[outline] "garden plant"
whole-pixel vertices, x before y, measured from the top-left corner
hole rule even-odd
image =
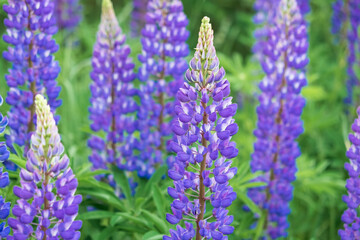
[[[140,240],[237,240],[241,239],[360,240],[360,15],[360,0],[106,0],[0,0],[1,39],[0,76],[0,239],[21,240],[29,239]]]

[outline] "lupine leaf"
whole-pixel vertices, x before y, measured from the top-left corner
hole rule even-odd
[[[154,201],[155,204],[158,212],[161,217],[165,217],[165,210],[164,206],[166,206],[164,197],[160,189],[157,185],[153,185],[152,190],[152,194]]]
[[[261,211],[259,207],[247,196],[246,195],[246,194],[240,191],[235,191],[237,192],[237,196],[246,204],[244,205],[247,205],[253,213],[261,214]]]
[[[25,160],[17,155],[12,153],[11,152],[8,160],[12,162],[18,166],[23,169],[26,169],[26,160]]]
[[[145,216],[148,219],[146,220],[151,220],[152,222],[158,230],[162,233],[166,233],[168,229],[166,223],[163,221],[167,221],[159,218],[159,217],[152,213],[144,209],[141,210],[141,211]]]
[[[131,203],[133,202],[132,199],[131,190],[129,182],[129,180],[126,176],[124,171],[120,170],[119,168],[115,166],[111,166],[111,170],[114,176],[114,178],[117,184],[121,189],[124,194],[126,199]]]
[[[99,219],[109,218],[113,216],[114,214],[113,212],[107,211],[91,211],[87,212],[84,213],[80,214],[79,214],[78,218],[81,220]]]

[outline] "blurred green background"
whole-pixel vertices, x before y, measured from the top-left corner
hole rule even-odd
[[[341,226],[340,218],[345,206],[340,197],[345,193],[345,180],[347,176],[343,168],[346,161],[345,153],[348,143],[347,137],[354,115],[354,108],[346,108],[341,100],[345,97],[346,65],[346,52],[342,41],[338,41],[331,33],[332,1],[328,0],[311,1],[311,13],[306,16],[309,24],[310,47],[309,51],[310,63],[308,67],[308,86],[302,91],[307,100],[303,115],[305,132],[299,139],[302,155],[298,160],[298,170],[294,198],[291,204],[290,226],[288,239],[338,239],[337,231]],[[239,156],[234,160],[234,164],[239,167],[239,174],[232,182],[239,196],[230,209],[235,218],[235,232],[230,239],[253,238],[255,230],[248,230],[253,221],[253,214],[244,212],[241,207],[249,201],[246,197],[246,188],[250,186],[248,181],[253,177],[249,170],[250,155],[253,150],[254,138],[252,134],[256,123],[255,109],[257,105],[256,96],[259,92],[257,85],[263,76],[260,66],[252,57],[251,48],[254,42],[253,33],[256,26],[252,23],[254,0],[183,0],[185,12],[190,20],[189,29],[191,33],[188,43],[191,50],[196,46],[197,34],[201,18],[205,15],[211,18],[215,34],[215,44],[221,64],[225,69],[231,83],[233,98],[241,104],[236,119],[240,129],[234,139],[239,147]],[[74,34],[70,36],[64,32],[60,32],[55,36],[61,48],[56,55],[62,69],[58,81],[62,88],[61,97],[64,103],[56,112],[61,115],[60,130],[65,147],[80,183],[80,192],[87,196],[91,190],[96,191],[103,186],[96,185],[87,174],[89,169],[86,141],[89,135],[88,119],[89,91],[92,50],[100,18],[101,0],[83,0],[84,18]],[[84,222],[82,233],[83,239],[158,239],[170,226],[166,223],[164,214],[169,211],[170,199],[166,193],[166,186],[171,186],[171,181],[159,178],[152,188],[154,199],[148,199],[147,196],[129,199],[125,206],[130,206],[123,215],[120,205],[111,206],[111,200],[99,195],[97,205],[103,212],[95,217],[88,214],[85,206],[92,204],[93,200],[85,200],[80,215]],[[133,2],[129,0],[112,0],[121,26],[128,36]],[[4,77],[10,65],[0,57],[0,94],[6,96],[7,87]],[[133,59],[137,61],[137,56],[141,51],[140,39],[128,37],[127,42],[131,47]],[[154,230],[149,227],[141,230],[140,218],[151,218],[142,208],[153,214]],[[1,40],[0,51],[4,51],[7,47]],[[5,19],[5,13],[0,9],[0,20]],[[5,103],[1,108],[3,113],[7,111],[8,107]],[[116,220],[112,217],[111,212],[118,212]],[[0,34],[4,33],[4,26],[0,24]],[[0,5],[4,4],[6,0],[0,0]],[[350,114],[344,114],[347,109]],[[252,210],[257,211],[255,205]]]

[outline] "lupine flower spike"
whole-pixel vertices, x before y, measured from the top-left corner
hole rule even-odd
[[[175,162],[172,169],[168,171],[169,177],[174,180],[175,188],[168,187],[168,193],[174,200],[171,206],[172,214],[167,214],[165,219],[172,224],[177,224],[176,230],[170,230],[170,236],[164,236],[163,240],[198,239],[227,239],[227,235],[233,233],[234,227],[230,226],[234,217],[229,215],[227,209],[236,198],[236,194],[229,184],[229,180],[236,174],[237,168],[231,166],[231,159],[237,156],[238,152],[235,143],[231,141],[231,137],[238,132],[238,127],[233,118],[237,109],[237,104],[232,104],[232,97],[227,97],[230,93],[230,84],[226,78],[224,69],[219,67],[219,63],[213,43],[213,31],[208,17],[204,17],[201,25],[195,54],[185,75],[187,80],[177,93],[177,103],[175,110],[177,117],[173,124],[172,129],[176,136],[174,141],[170,141],[169,148],[176,153]],[[206,205],[211,206],[212,212],[206,212]],[[180,221],[184,221],[184,225],[180,225]]]
[[[8,222],[13,231],[13,236],[8,239],[28,239],[32,238],[39,239],[79,239],[82,222],[75,220],[78,212],[79,205],[82,200],[81,195],[75,195],[75,193],[78,183],[69,165],[69,158],[64,154],[64,150],[53,115],[47,102],[42,95],[37,94],[35,100],[37,123],[36,131],[31,137],[31,146],[27,154],[27,158],[26,169],[22,169],[20,173],[20,181],[21,187],[15,186],[13,190],[15,195],[20,198],[15,206],[13,207],[12,212],[15,218],[9,218]]]
[[[10,88],[6,101],[11,107],[9,114],[8,112],[9,124],[11,129],[10,134],[7,138],[7,144],[10,146],[14,143],[20,146],[26,145],[25,154],[29,146],[29,142],[31,134],[35,129],[35,109],[34,100],[37,93],[45,94],[48,98],[50,107],[53,112],[61,104],[61,100],[57,99],[61,90],[56,81],[60,68],[53,55],[58,50],[58,46],[53,38],[53,36],[57,31],[53,14],[54,8],[54,2],[50,0],[37,1],[9,0],[7,5],[2,6],[4,10],[8,15],[4,22],[7,29],[7,34],[3,36],[4,41],[14,46],[8,48],[8,50],[3,52],[3,57],[12,63],[12,67],[9,72],[5,77],[8,85]]]
[[[5,197],[0,195],[0,239],[4,238],[5,239],[8,235],[10,233],[10,229],[6,224],[6,220],[9,215],[10,211],[10,202],[5,202]],[[0,167],[0,189],[4,189],[8,186],[10,182],[9,177],[7,172],[3,171],[3,167]],[[4,142],[0,142],[0,163],[4,163],[8,158],[9,156],[9,152]],[[4,117],[0,112],[0,134],[3,134],[8,123],[8,121],[6,117]],[[0,95],[0,105],[2,105],[3,101],[2,97]]]
[[[165,150],[167,140],[171,139],[172,135],[170,123],[174,116],[174,98],[177,91],[182,85],[184,81],[184,76],[187,66],[185,58],[190,52],[186,43],[189,33],[186,29],[188,22],[187,18],[183,11],[183,6],[180,0],[170,0],[166,1],[158,0],[150,0],[147,8],[146,23],[142,33],[141,43],[143,47],[142,54],[138,57],[142,65],[139,70],[138,77],[144,83],[141,87],[141,107],[138,115],[140,120],[141,144],[138,166],[138,172],[140,177],[150,177],[153,173],[156,167],[162,164],[164,156],[161,155]]]
[[[347,204],[347,208],[342,215],[341,219],[344,224],[344,229],[339,230],[338,233],[342,240],[347,240],[360,239],[360,218],[357,210],[360,204],[360,196],[358,188],[358,184],[360,183],[359,175],[360,177],[360,160],[359,162],[360,148],[359,144],[360,138],[360,106],[357,110],[358,118],[354,122],[352,126],[353,133],[349,134],[349,139],[352,145],[351,145],[346,154],[350,161],[350,163],[345,163],[345,168],[349,175],[349,177],[346,182],[346,186],[348,194],[343,196],[343,201]]]
[[[147,7],[149,0],[133,0],[133,7],[131,23],[131,28],[132,36],[136,37],[138,36],[145,25],[146,23],[146,17]]]
[[[55,0],[55,9],[54,13],[56,18],[56,23],[59,29],[65,29],[69,31],[72,31],[77,27],[81,20],[82,16],[81,17],[82,8],[81,3],[80,5],[79,0]]]
[[[107,169],[107,164],[112,164],[122,169],[131,171],[135,170],[136,162],[132,154],[134,146],[138,145],[136,139],[132,136],[135,129],[135,114],[139,107],[134,100],[133,97],[137,92],[132,83],[135,77],[133,70],[134,66],[130,57],[129,58],[130,50],[129,45],[125,45],[125,36],[122,32],[114,12],[112,4],[110,0],[103,0],[102,15],[96,42],[94,48],[92,63],[93,69],[91,73],[91,77],[93,81],[90,87],[92,93],[90,111],[91,128],[95,133],[103,131],[107,134],[105,139],[93,134],[87,143],[92,150],[92,154],[89,158],[93,165],[93,169]],[[110,184],[115,187],[115,182],[112,176],[98,176],[99,180],[106,177]]]
[[[360,45],[358,30],[360,23],[360,0],[350,0],[346,1],[338,0],[333,4],[333,8],[334,12],[332,20],[332,32],[336,34],[340,33],[340,38],[347,36],[347,56],[348,54],[347,63],[347,69],[348,79],[346,83],[347,95],[343,102],[349,104],[353,104],[357,105],[359,102],[353,103],[353,100],[359,98],[354,96],[354,88],[360,84],[359,79],[356,73],[355,68],[358,66],[359,58],[357,53]]]
[[[249,189],[248,195],[263,211],[265,222],[263,227],[266,232],[265,236],[273,239],[287,236],[287,229],[289,225],[287,221],[287,216],[290,212],[289,203],[292,199],[293,187],[291,183],[295,180],[296,166],[296,159],[301,153],[296,139],[303,131],[303,124],[300,117],[306,100],[300,94],[301,90],[306,84],[305,67],[308,63],[307,52],[308,47],[307,32],[307,26],[302,16],[295,0],[280,0],[274,23],[269,28],[267,41],[263,51],[265,62],[263,69],[266,75],[259,86],[262,92],[258,99],[260,103],[256,110],[258,115],[257,129],[253,132],[257,139],[254,145],[254,151],[252,155],[251,168],[252,172],[260,171],[264,174],[255,180],[265,182],[266,186]]]

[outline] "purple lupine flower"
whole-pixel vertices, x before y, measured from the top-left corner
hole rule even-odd
[[[348,56],[347,61],[347,69],[348,79],[346,83],[347,96],[344,100],[345,103],[349,105],[353,103],[354,96],[353,95],[353,90],[359,83],[359,79],[355,71],[359,61],[357,54],[360,44],[360,40],[358,34],[358,30],[360,23],[360,0],[350,0],[345,2],[341,1],[336,1],[333,5],[334,13],[332,21],[333,22],[332,29],[333,34],[341,33],[343,35],[347,34],[347,52]]]
[[[5,238],[7,237],[10,232],[10,228],[5,225],[6,224],[6,220],[9,215],[10,211],[10,202],[5,202],[4,196],[0,196],[0,239]],[[10,182],[9,177],[7,172],[3,171],[3,167],[0,167],[0,189],[2,189],[8,186]],[[4,163],[8,158],[9,156],[9,152],[4,142],[0,142],[0,163]],[[6,117],[4,117],[0,112],[0,134],[3,134],[8,123],[8,121]],[[0,95],[0,105],[2,105],[3,101],[2,97]]]
[[[165,152],[166,141],[170,139],[173,135],[171,131],[170,123],[174,117],[174,98],[176,93],[184,81],[184,76],[187,66],[185,58],[190,52],[186,43],[189,33],[186,29],[188,22],[187,18],[183,11],[183,6],[180,0],[170,0],[166,1],[156,0],[150,0],[148,4],[146,18],[146,24],[142,31],[142,36],[141,41],[143,49],[139,59],[142,64],[139,70],[138,77],[143,83],[140,90],[141,106],[138,116],[140,120],[139,129],[141,133],[141,144],[139,147],[138,175],[142,177],[150,177],[157,166],[163,164],[163,159],[162,152]]]
[[[78,183],[69,165],[69,158],[64,154],[64,150],[53,115],[47,102],[42,95],[37,94],[35,100],[37,123],[36,131],[31,137],[31,145],[27,155],[26,169],[22,169],[20,173],[20,181],[21,187],[15,186],[13,190],[14,194],[20,198],[15,206],[13,207],[12,212],[15,218],[9,218],[8,223],[13,230],[13,236],[8,239],[28,239],[32,238],[39,239],[79,239],[82,222],[75,220],[78,212],[79,205],[82,200],[81,195],[75,195],[76,190]]]
[[[82,7],[78,0],[54,0],[55,4],[55,8],[54,12],[56,19],[56,23],[59,29],[65,29],[71,31],[72,31],[77,27],[80,22],[82,17],[81,13],[82,11]]]
[[[112,164],[124,170],[133,171],[136,167],[135,157],[133,155],[133,150],[138,143],[137,139],[133,137],[133,133],[136,129],[135,115],[139,108],[133,97],[138,93],[132,83],[135,77],[133,70],[134,64],[129,56],[130,52],[129,46],[125,44],[125,36],[122,31],[116,18],[111,0],[103,0],[102,15],[96,42],[94,48],[92,63],[93,69],[91,73],[91,77],[93,81],[90,87],[92,95],[91,100],[91,105],[89,109],[91,124],[91,129],[95,132],[88,141],[88,146],[92,149],[92,153],[89,159],[93,165],[93,169],[107,169],[107,164]],[[113,176],[96,176],[99,180],[105,178],[114,187],[116,187]],[[103,130],[106,134],[106,139],[95,134]]]
[[[348,6],[349,8],[348,2],[343,3],[345,2],[342,0],[337,0],[333,3],[332,7],[333,11],[332,22],[332,26],[331,30],[333,34],[339,34],[341,31],[344,25],[343,25],[347,20],[348,15],[349,11]]]
[[[254,23],[259,26],[254,33],[254,35],[256,42],[253,47],[253,51],[260,62],[262,63],[261,57],[263,56],[262,51],[264,50],[263,48],[266,44],[269,33],[269,27],[273,25],[275,20],[280,0],[256,0],[254,4],[254,8],[256,13],[253,19]],[[304,15],[310,11],[310,7],[309,0],[296,0],[300,9],[301,13]]]
[[[257,128],[253,133],[257,138],[252,156],[251,167],[252,172],[260,171],[264,173],[255,181],[266,182],[266,187],[251,188],[248,192],[249,197],[263,210],[266,218],[264,226],[265,234],[273,239],[280,237],[286,237],[288,225],[287,216],[290,212],[289,203],[292,198],[293,187],[290,183],[295,180],[296,166],[296,159],[301,153],[296,139],[303,131],[303,125],[300,117],[306,100],[300,95],[301,90],[306,84],[305,67],[308,63],[307,51],[308,47],[307,30],[307,25],[302,16],[295,0],[280,0],[275,20],[268,30],[268,39],[264,47],[263,56],[264,60],[263,69],[266,75],[259,86],[262,92],[259,98],[260,104],[257,108],[258,119]]]
[[[34,100],[37,93],[45,94],[48,98],[52,111],[61,105],[61,100],[57,99],[61,89],[57,84],[56,79],[60,71],[60,68],[53,55],[59,48],[52,36],[58,31],[55,25],[55,19],[53,16],[54,4],[52,0],[45,0],[41,1],[31,0],[9,0],[7,5],[2,6],[4,10],[8,15],[4,22],[8,32],[3,36],[3,40],[9,44],[14,45],[3,52],[3,57],[12,63],[12,67],[9,72],[5,77],[8,85],[10,88],[6,101],[11,107],[8,114],[10,130],[10,135],[7,136],[7,143],[10,147],[14,143],[20,146],[25,146],[25,152],[27,151],[31,134],[35,129],[35,111]]]
[[[213,31],[208,17],[204,17],[200,29],[198,42],[195,54],[185,75],[188,83],[184,83],[177,93],[177,104],[175,108],[177,118],[172,125],[172,129],[176,136],[169,144],[169,148],[177,154],[173,168],[167,173],[174,182],[175,188],[168,187],[168,193],[174,200],[171,205],[172,213],[166,215],[166,220],[172,224],[178,224],[182,219],[185,223],[185,229],[180,224],[176,226],[177,230],[170,230],[170,236],[164,236],[163,240],[193,239],[196,235],[196,239],[227,239],[227,235],[233,233],[234,227],[230,226],[233,220],[233,216],[229,216],[227,209],[236,198],[236,194],[229,184],[229,180],[237,173],[237,167],[231,167],[232,162],[230,159],[236,157],[238,153],[235,142],[231,141],[231,137],[238,132],[238,127],[233,118],[237,109],[237,104],[232,104],[232,97],[228,97],[230,93],[230,84],[226,78],[224,69],[219,67],[219,63],[213,43]],[[206,205],[210,205],[212,209],[212,215],[204,219]]]
[[[132,36],[136,37],[138,36],[145,25],[146,23],[146,11],[148,3],[149,0],[133,0],[133,7],[131,23],[131,28]]]
[[[347,205],[348,208],[345,210],[341,218],[344,225],[344,230],[339,230],[338,233],[342,240],[347,240],[360,239],[360,219],[358,215],[357,210],[360,204],[360,195],[358,190],[358,186],[360,183],[359,175],[360,177],[360,163],[359,159],[360,149],[359,145],[360,137],[360,106],[357,110],[358,118],[354,122],[352,126],[354,133],[349,134],[349,139],[352,145],[351,145],[346,154],[346,156],[350,159],[350,163],[345,163],[345,169],[348,171],[349,177],[346,182],[346,186],[348,194],[343,196],[343,200]]]

